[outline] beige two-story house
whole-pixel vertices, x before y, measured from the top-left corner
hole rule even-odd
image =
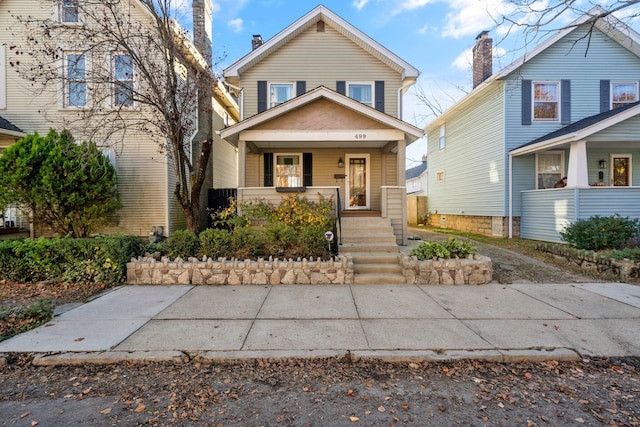
[[[256,35],[252,40],[253,50],[224,70],[223,75],[227,86],[238,95],[242,121],[221,131],[221,137],[238,147],[238,197],[239,201],[261,199],[277,203],[285,193],[295,192],[312,200],[320,196],[334,199],[337,213],[359,213],[389,218],[398,244],[407,244],[406,217],[405,158],[406,147],[424,134],[422,130],[402,121],[402,96],[418,77],[418,70],[325,7],[318,6],[267,41]]]
[[[109,157],[117,170],[118,186],[123,205],[119,226],[105,231],[147,236],[152,232],[167,236],[173,231],[186,228],[185,216],[174,195],[176,184],[176,167],[166,153],[166,132],[162,134],[162,127],[144,125],[160,122],[153,117],[156,113],[132,94],[141,84],[141,73],[130,57],[112,42],[99,46],[97,42],[76,37],[80,28],[98,25],[104,2],[96,1],[79,3],[71,0],[1,0],[0,5],[0,116],[17,129],[0,129],[0,147],[6,146],[20,134],[37,132],[43,135],[51,128],[69,128],[77,140],[93,140]],[[184,143],[188,150],[204,138],[213,138],[213,152],[201,200],[201,223],[207,225],[206,198],[209,188],[236,188],[237,160],[236,148],[212,132],[239,120],[239,107],[219,80],[213,79],[213,86],[198,94],[198,103],[194,102],[190,115],[191,128],[185,131]],[[194,0],[194,40],[176,24],[174,36],[180,49],[176,76],[187,81],[197,73],[211,73],[212,0]],[[60,38],[48,41],[55,44],[55,63],[46,64],[45,71],[56,75],[43,85],[37,78],[34,84],[25,78],[24,67],[31,61],[29,36],[43,30]],[[137,30],[154,24],[146,5],[137,0],[125,0],[119,3],[123,13],[112,16],[104,13],[104,20],[111,19],[134,37]],[[109,85],[100,80],[99,72],[113,76]],[[77,120],[90,110],[97,112],[92,118]],[[143,49],[139,55],[151,55],[152,49],[147,52]],[[35,234],[46,234],[48,230],[35,230]],[[154,58],[150,57],[148,63],[153,64]]]

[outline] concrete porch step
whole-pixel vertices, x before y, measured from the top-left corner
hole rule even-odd
[[[394,244],[396,243],[396,239],[394,235],[390,233],[379,234],[377,233],[362,232],[358,234],[342,234],[342,240],[343,244],[346,243],[389,243]]]
[[[339,248],[340,253],[344,254],[348,253],[357,252],[373,252],[392,253],[396,254],[400,252],[396,243],[346,243],[343,239],[343,244]]]
[[[354,279],[354,284],[405,284],[406,282],[405,277],[401,274],[355,274]]]
[[[397,263],[393,264],[393,263],[380,264],[378,263],[372,264],[368,264],[354,263],[354,274],[402,274],[402,267]]]
[[[399,262],[398,253],[388,252],[351,252],[354,264],[398,264]]]

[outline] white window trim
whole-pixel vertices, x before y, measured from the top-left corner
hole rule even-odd
[[[5,45],[0,44],[0,109],[6,109],[7,103],[7,93],[6,70],[6,49]]]
[[[557,123],[561,121],[562,114],[561,109],[561,90],[562,90],[560,81],[533,81],[531,85],[531,117],[532,123]],[[557,87],[557,117],[554,119],[545,119],[535,118],[535,105],[536,101],[535,96],[535,88],[536,84],[555,84]]]
[[[291,92],[292,96],[291,97],[288,101],[291,99],[295,98],[296,85],[295,82],[289,81],[276,81],[272,82],[268,82],[267,93],[268,101],[267,99],[268,107],[268,108],[272,108],[285,102],[287,101],[284,101],[274,105],[271,100],[271,86],[274,85],[288,85],[292,87]]]
[[[304,186],[304,168],[303,153],[283,153],[275,152],[273,156],[273,160],[274,164],[273,169],[273,188],[292,188],[290,187],[277,187],[278,175],[277,170],[278,162],[278,157],[298,157],[299,161],[300,169],[300,186]]]
[[[560,165],[560,178],[564,177],[566,176],[565,167],[565,152],[561,150],[555,150],[553,151],[547,151],[536,153],[535,158],[535,183],[536,189],[540,189],[538,186],[539,178],[538,180],[539,170],[538,165],[539,159],[539,154],[561,154]]]
[[[116,161],[117,157],[115,149],[113,147],[105,145],[97,145],[97,149],[106,157],[107,157],[112,166],[116,169]]]
[[[623,154],[616,153],[614,154],[610,154],[609,165],[610,172],[609,175],[609,185],[613,186],[614,170],[614,165],[613,158],[629,158],[629,182],[628,186],[631,187],[633,184],[632,180],[633,176],[633,165],[632,154]]]
[[[68,50],[63,50],[61,59],[62,63],[62,76],[60,88],[62,95],[60,108],[67,110],[80,110],[90,108],[91,99],[90,96],[90,91],[89,76],[91,72],[91,62],[89,53],[75,49],[70,49]],[[69,82],[67,78],[67,56],[71,54],[82,54],[85,58],[85,73],[86,93],[86,101],[84,106],[72,106],[68,105],[68,84]]]
[[[441,183],[445,182],[446,177],[445,172],[444,170],[437,170],[435,174],[435,179],[436,183]]]
[[[439,141],[438,139],[439,146],[439,150],[444,150],[446,147],[446,135],[445,124],[442,124],[439,129]]]
[[[63,12],[63,0],[59,0],[54,3],[56,20],[61,23],[65,25],[71,26],[75,26],[82,25],[83,21],[82,14],[80,8],[76,6],[78,17],[77,22],[67,22],[63,20],[64,13]]]
[[[614,95],[613,91],[614,85],[634,85],[636,89],[635,91],[636,95],[636,97],[635,101],[626,102],[625,104],[628,104],[639,101],[640,99],[639,85],[638,81],[611,81],[610,84],[610,97],[609,108],[613,110],[613,95]]]
[[[125,55],[131,57],[131,55],[125,52],[117,51],[112,51],[110,60],[111,62],[111,73],[112,77],[111,100],[110,102],[113,109],[137,109],[137,104],[134,99],[131,105],[119,104],[116,103],[116,84],[115,55]],[[135,65],[132,61],[132,69],[133,75],[131,79],[133,87],[132,90],[134,94],[138,88],[138,83],[137,74],[135,69]]]
[[[371,88],[371,108],[375,108],[376,103],[375,102],[375,82],[373,81],[347,81],[345,85],[346,95],[347,97],[351,97],[349,95],[349,89],[351,85],[355,85],[370,86]],[[363,103],[361,101],[357,100],[356,101]],[[362,103],[366,106],[367,104]]]

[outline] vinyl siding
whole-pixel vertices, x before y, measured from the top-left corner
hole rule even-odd
[[[212,188],[220,189],[225,188],[237,188],[238,162],[237,149],[231,144],[221,138],[214,132],[213,138],[214,138],[212,158],[213,162],[213,177]],[[221,108],[214,101],[213,124],[214,129],[217,130],[224,128],[224,122],[222,116],[224,114]]]
[[[385,80],[385,112],[395,117],[398,115],[397,90],[401,85],[401,75],[340,34],[326,24],[324,32],[315,32],[317,27],[313,26],[245,72],[240,77],[240,85],[245,90],[244,118],[257,114],[257,80],[265,80],[269,82],[285,82],[306,81],[306,90],[309,91],[319,86],[325,86],[332,90],[336,90],[336,81],[367,81],[372,83],[377,80]]]
[[[502,117],[503,99],[502,84],[498,83],[490,92],[447,120],[445,124],[445,138],[446,146],[444,150],[439,150],[439,128],[431,130],[428,135],[429,169],[428,179],[429,197],[429,209],[431,213],[494,216],[503,216],[505,211],[505,199],[504,195],[505,179],[504,124]],[[437,171],[445,171],[445,182],[436,182]]]

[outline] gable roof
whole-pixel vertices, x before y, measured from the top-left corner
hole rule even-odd
[[[595,133],[619,123],[630,118],[640,115],[640,102],[636,102],[625,106],[591,116],[585,118],[534,140],[510,151],[511,155],[521,155],[530,153],[544,149],[548,149],[558,145],[578,141],[587,138]]]
[[[427,162],[422,162],[420,165],[416,166],[405,171],[405,179],[407,180],[420,177],[427,169]]]
[[[0,116],[0,134],[4,135],[18,137],[22,137],[26,134],[21,129],[14,125],[9,121]]]
[[[405,135],[405,139],[408,145],[424,135],[424,131],[421,129],[385,113],[379,111],[362,103],[323,86],[320,86],[312,90],[265,111],[248,118],[232,126],[222,129],[219,133],[222,138],[232,143],[236,144],[238,140],[240,132],[250,129],[258,125],[281,116],[300,107],[308,104],[319,99],[327,99],[340,105],[345,108],[352,110],[384,125],[402,131]],[[328,134],[331,131],[323,131]]]
[[[237,77],[247,69],[253,66],[310,27],[314,25],[319,21],[323,21],[344,36],[401,74],[403,79],[416,79],[420,74],[417,69],[334,13],[323,5],[319,5],[260,46],[237,61],[223,71],[223,77]]]
[[[595,6],[561,30],[558,31],[531,50],[488,78],[450,108],[427,125],[425,129],[431,129],[445,121],[446,117],[482,95],[498,81],[504,79],[541,53],[572,32],[583,25],[591,25],[602,32],[640,58],[640,35],[630,27],[610,14],[604,15],[606,11],[599,6]]]

